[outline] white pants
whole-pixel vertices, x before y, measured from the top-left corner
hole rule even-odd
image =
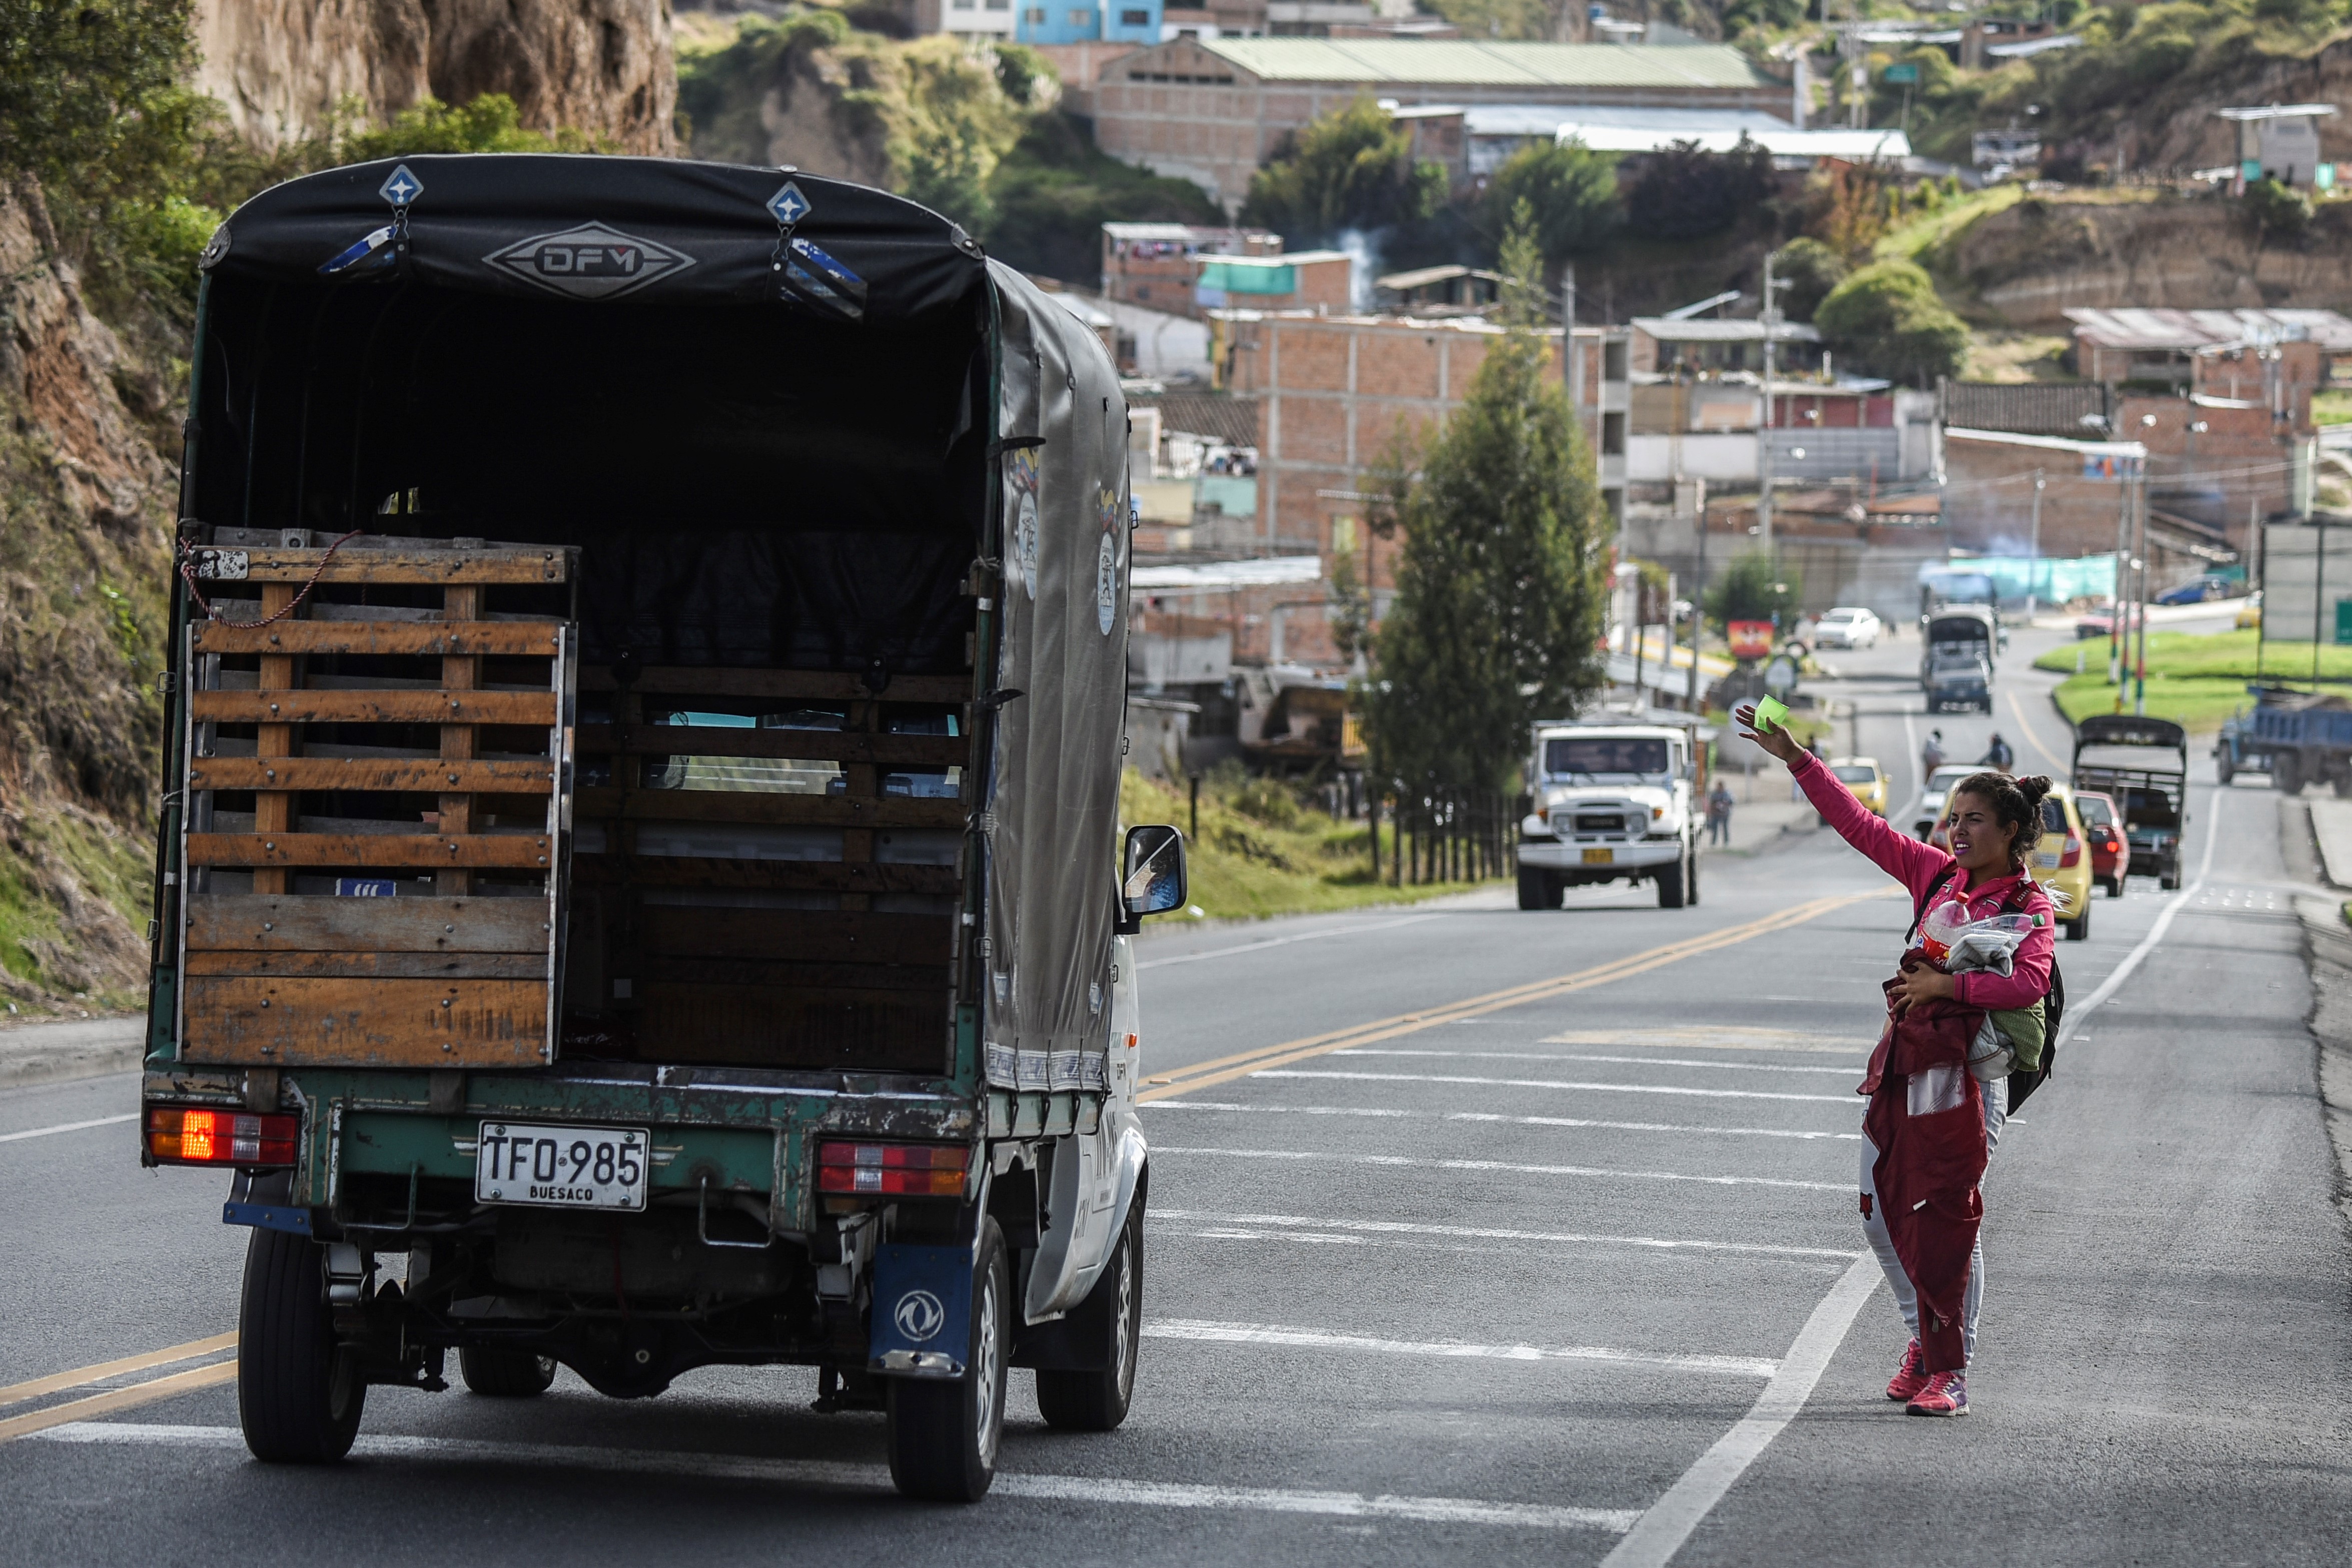
[[[1864,1231],[1880,1261],[1901,1315],[1913,1338],[1918,1335],[1918,1299],[1892,1242],[1875,1191],[1873,1171],[1879,1152],[1865,1134],[1863,1140],[1860,1164],[1860,1190],[1870,1201]],[[1983,1287],[1984,1269],[1980,1235],[1972,1254],[1964,1298],[1962,1324],[1964,1356],[1972,1364]],[[1995,1146],[2007,1116],[2007,1079],[2003,1077],[1980,1083],[1989,1156]]]

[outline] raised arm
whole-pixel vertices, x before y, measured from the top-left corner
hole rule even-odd
[[[1733,716],[1765,750],[1783,761],[1819,814],[1851,845],[1905,886],[1916,898],[1947,874],[1955,862],[1950,855],[1907,837],[1866,809],[1817,757],[1799,747],[1784,729],[1755,731],[1752,705],[1742,705]]]

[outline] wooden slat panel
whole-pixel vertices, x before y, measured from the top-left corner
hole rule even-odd
[[[535,899],[409,897],[382,898],[203,895],[188,900],[187,951],[278,952],[325,952],[546,953],[550,944],[546,905]]]
[[[197,758],[190,763],[189,786],[197,789],[392,792],[472,792],[524,795],[551,794],[554,779],[551,764],[541,762],[443,762],[428,759],[256,758]]]
[[[305,654],[553,656],[561,637],[553,623],[345,621],[289,620],[268,627],[250,628],[199,621],[194,629],[194,651],[201,654]]]
[[[950,766],[969,763],[971,742],[968,736],[896,735],[814,730],[766,730],[667,725],[632,726],[625,742],[615,726],[583,725],[577,731],[576,750],[581,752],[714,756],[753,759],[801,759],[894,766]]]
[[[688,667],[653,667],[639,671],[633,689],[646,695],[782,698],[834,702],[862,701],[877,699],[858,674],[824,671]],[[958,704],[972,700],[974,681],[970,675],[895,675],[877,700],[886,702]],[[584,691],[610,691],[617,689],[608,668],[583,668],[580,673],[580,689]]]
[[[258,833],[251,834],[189,834],[186,856],[191,866],[416,868],[466,867],[546,870],[551,840],[533,835],[419,836]]]
[[[945,964],[950,961],[954,916],[911,914],[841,910],[785,910],[746,909],[701,909],[648,904],[638,914],[638,941],[646,952],[688,957],[890,964]]]
[[[413,552],[362,549],[346,546],[320,572],[320,563],[330,552],[326,550],[248,549],[244,580],[258,583],[308,583],[317,572],[320,582],[426,584],[436,585],[453,583],[485,584],[567,582],[571,573],[571,552],[561,550]]]
[[[781,889],[847,893],[905,893],[952,897],[961,887],[955,866],[843,863],[824,861],[771,861],[703,858],[640,856],[623,862],[623,857],[574,851],[574,882],[583,886],[618,886],[625,880],[636,886],[685,886],[720,889]]]
[[[547,1037],[545,983],[507,980],[379,979],[296,977],[263,978],[191,975],[186,984],[183,1061],[269,1066],[346,1066],[446,1068],[540,1067]]]
[[[545,985],[551,962],[545,953],[417,952],[190,952],[185,960],[188,975],[225,976],[530,980]]]
[[[556,721],[557,699],[553,692],[257,689],[198,691],[191,695],[191,718],[202,722],[321,722],[467,723],[551,727]]]
[[[961,829],[967,813],[961,802],[887,797],[866,800],[850,796],[694,790],[628,791],[597,787],[576,792],[575,819],[590,821],[620,817],[641,821],[693,821],[856,827],[919,827]]]

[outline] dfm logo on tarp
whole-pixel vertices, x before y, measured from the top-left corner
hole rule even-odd
[[[536,236],[483,258],[485,263],[534,285],[575,299],[599,300],[615,298],[695,265],[694,258],[658,243],[630,236],[601,223],[589,223],[562,231]]]

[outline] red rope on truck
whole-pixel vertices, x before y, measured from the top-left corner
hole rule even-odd
[[[248,622],[227,619],[218,613],[198,587],[194,569],[194,545],[184,548],[179,572],[192,595],[211,621],[234,629],[257,629],[267,626],[289,616],[304,603],[320,580],[325,570],[342,545],[363,533],[364,530],[355,529],[341,536],[331,545],[310,578],[287,605],[259,620]]]

